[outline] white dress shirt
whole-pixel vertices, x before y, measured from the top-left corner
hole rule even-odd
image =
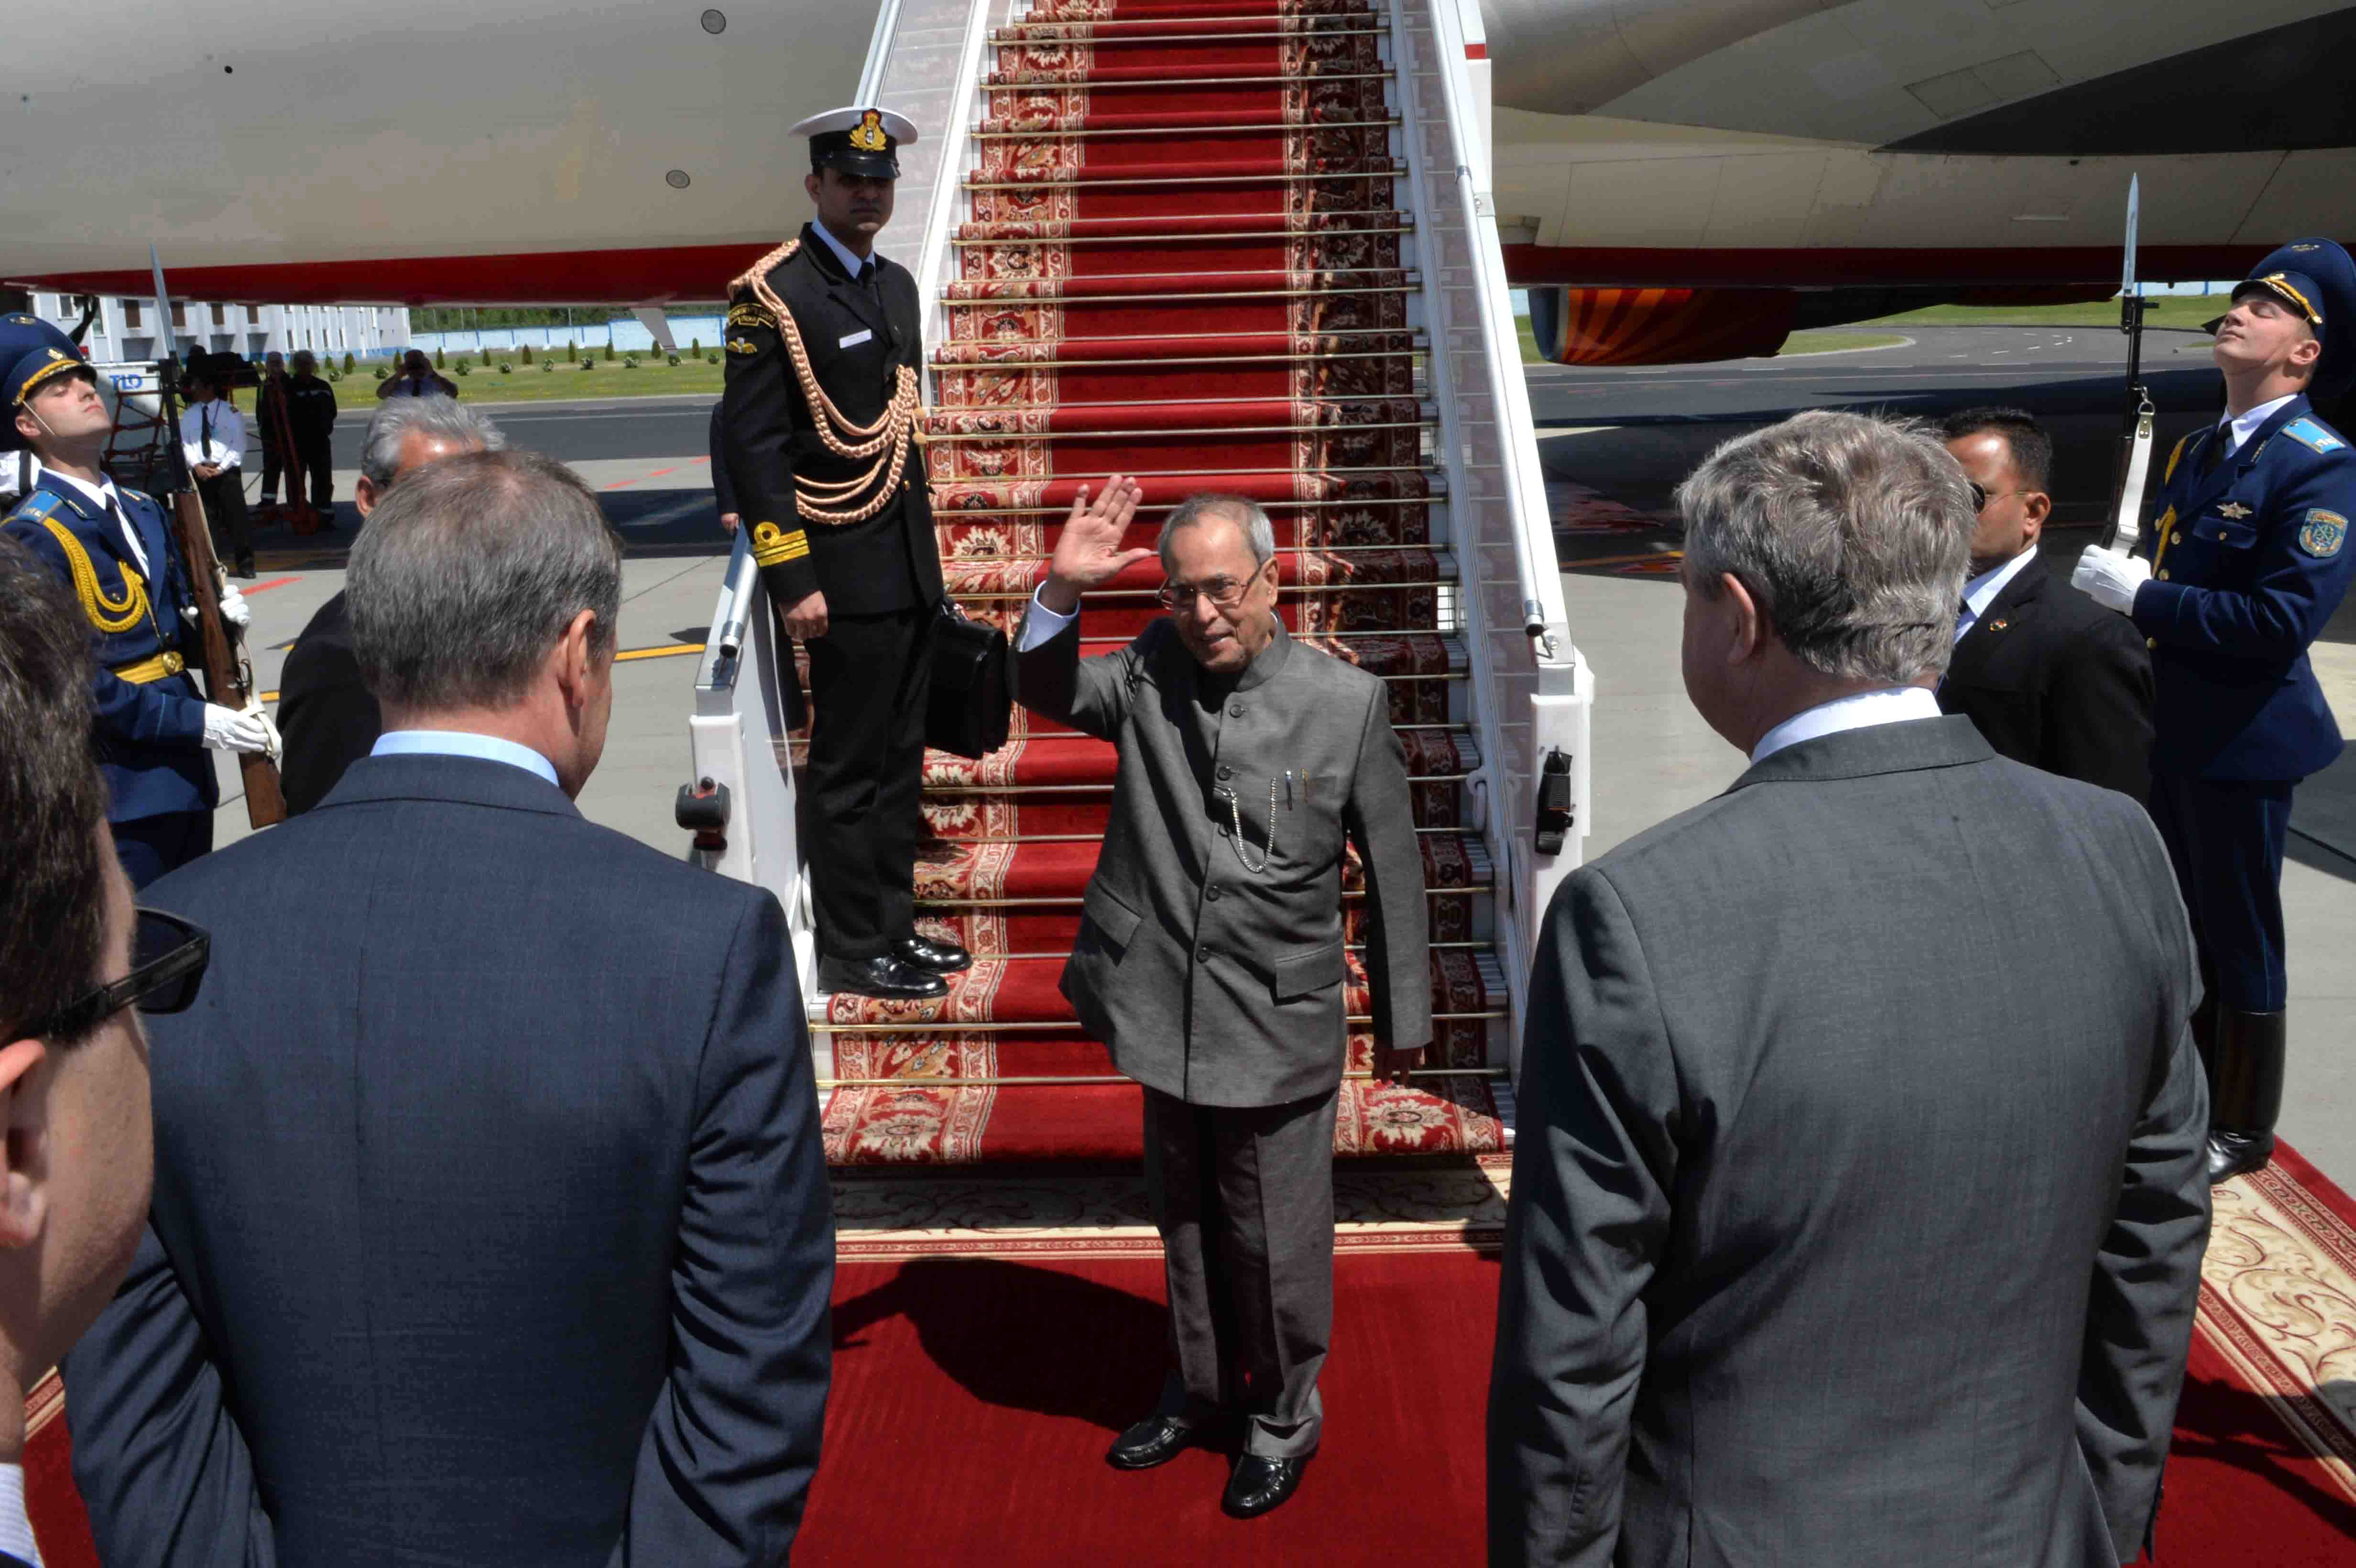
[[[51,482],[70,486],[94,506],[111,512],[118,527],[119,536],[131,554],[143,576],[153,576],[140,535],[121,507],[119,491],[110,477],[102,477],[100,486],[93,486],[60,471],[42,468],[36,472]]]
[[[187,460],[191,468],[209,464],[230,469],[241,467],[244,443],[244,425],[241,413],[226,400],[217,399],[191,405],[182,413],[181,431]],[[210,441],[205,438],[209,427]]]
[[[1963,597],[1964,602],[1954,633],[1954,640],[1958,643],[1977,622],[1996,597],[2037,555],[2036,546],[2032,545],[2008,562],[1973,578],[1966,583]]]
[[[2293,393],[2258,405],[2238,416],[2231,416],[2219,421],[2219,428],[2228,433],[2227,444],[2217,453],[2219,462],[2238,451],[2265,421],[2300,394]]]
[[[403,731],[382,733],[373,745],[370,755],[452,755],[499,762],[530,772],[552,785],[562,787],[554,767],[545,756],[530,748],[503,738],[468,731]]]
[[[1754,765],[1776,752],[1802,741],[1837,732],[1879,725],[1943,717],[1936,697],[1927,688],[1910,686],[1872,690],[1837,699],[1794,714],[1769,731],[1751,751],[1750,760]]]
[[[1029,651],[1051,640],[1077,616],[1077,609],[1070,614],[1059,613],[1045,606],[1039,596],[1040,590],[1034,590],[1027,615],[1023,623],[1016,651],[1020,653]]]
[[[25,1507],[23,1469],[20,1465],[0,1463],[0,1550],[37,1567],[41,1560]]]
[[[853,252],[830,232],[822,221],[813,219],[811,226],[814,231],[837,257],[852,280],[859,280],[872,258],[862,259]]]

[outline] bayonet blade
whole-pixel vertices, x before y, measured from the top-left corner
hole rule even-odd
[[[2139,212],[2139,176],[2131,176],[2126,211],[2124,247],[2123,295],[2134,295],[2137,286],[2137,234]]]
[[[177,350],[172,325],[166,285],[158,251],[151,243],[151,264],[158,329],[166,357],[176,357]]]

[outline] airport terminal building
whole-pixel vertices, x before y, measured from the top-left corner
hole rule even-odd
[[[172,340],[184,349],[192,341],[213,352],[234,352],[255,359],[270,350],[288,353],[306,348],[323,357],[350,353],[363,357],[406,347],[410,336],[407,307],[252,304],[174,299],[170,306]],[[153,298],[98,296],[98,310],[81,341],[91,358],[101,363],[152,360],[163,351]],[[34,292],[30,297],[31,313],[70,333],[82,321],[85,295]]]

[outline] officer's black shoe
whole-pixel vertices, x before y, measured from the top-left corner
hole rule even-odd
[[[894,945],[893,955],[907,965],[937,975],[951,974],[969,968],[972,961],[969,952],[954,943],[937,942],[919,935],[899,939]]]
[[[1107,1462],[1117,1469],[1140,1470],[1154,1467],[1169,1461],[1196,1440],[1194,1429],[1170,1417],[1157,1414],[1130,1426],[1117,1437],[1107,1453]]]
[[[255,557],[249,552],[237,557],[232,575],[244,580],[252,580],[258,576]]]
[[[1250,1518],[1271,1511],[1289,1499],[1297,1488],[1308,1457],[1269,1458],[1247,1454],[1240,1458],[1226,1488],[1222,1501],[1223,1511],[1235,1518]]]
[[[909,966],[893,955],[885,954],[864,959],[822,958],[819,965],[818,981],[820,990],[832,993],[848,993],[883,999],[915,1000],[937,998],[947,995],[948,986],[936,975]]]
[[[2268,1163],[2276,1142],[2272,1133],[2243,1133],[2213,1127],[2207,1140],[2206,1157],[2208,1181],[2212,1186],[2221,1184],[2239,1175],[2260,1168]]]

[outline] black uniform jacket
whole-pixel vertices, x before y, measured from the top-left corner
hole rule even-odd
[[[747,288],[733,296],[726,334],[726,387],[723,405],[726,469],[736,488],[745,529],[773,522],[786,536],[790,557],[764,570],[764,581],[778,603],[790,605],[815,590],[824,593],[830,614],[873,614],[930,604],[943,597],[943,584],[920,447],[911,445],[898,498],[863,523],[833,527],[801,517],[795,506],[794,475],[822,485],[845,483],[865,473],[876,460],[841,458],[823,445],[780,335]],[[768,284],[795,317],[814,376],[844,418],[862,426],[878,420],[890,400],[899,365],[922,369],[921,314],[916,283],[905,269],[878,256],[878,296],[848,275],[827,243],[805,224],[798,251],[769,272]],[[828,510],[854,509],[868,497],[863,494]]]
[[[2006,585],[1955,646],[1937,697],[1944,712],[1968,716],[1997,753],[2044,771],[2079,779],[2148,802],[2153,676],[2144,640],[2129,622],[2054,576],[2042,560],[2031,560]]]

